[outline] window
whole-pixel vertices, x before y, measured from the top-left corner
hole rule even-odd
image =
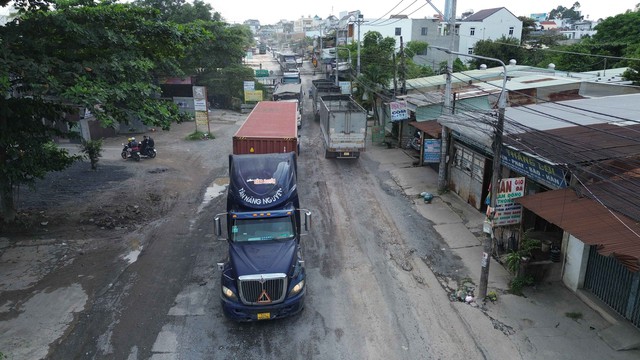
[[[401,33],[401,29],[400,27],[396,27],[395,30],[395,35],[398,36],[402,35]]]
[[[513,36],[514,34],[514,27],[509,27],[509,36]]]
[[[471,55],[473,54],[473,48],[468,48],[468,54]]]
[[[475,28],[470,28],[470,36],[474,36],[475,34]]]
[[[424,27],[422,27],[421,30],[421,34],[422,36],[426,36],[428,32],[428,28]]]

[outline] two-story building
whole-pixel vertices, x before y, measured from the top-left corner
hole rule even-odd
[[[474,54],[474,47],[477,42],[483,40],[497,40],[503,37],[516,39],[520,41],[522,33],[522,22],[512,13],[507,9],[503,7],[481,10],[461,20],[458,29],[458,34],[460,38],[458,48],[458,52],[470,54]],[[464,62],[468,62],[471,58],[460,58]]]

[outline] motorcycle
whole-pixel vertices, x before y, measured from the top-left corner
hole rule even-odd
[[[121,157],[126,160],[130,158],[134,159],[136,161],[140,161],[141,157],[139,149],[139,145],[138,145],[131,147],[127,144],[121,144],[123,145],[123,149],[121,153]]]
[[[144,150],[140,150],[140,155],[149,158],[155,158],[157,154],[157,152],[153,146],[147,146]]]
[[[417,130],[412,139],[408,141],[407,148],[411,148],[417,151],[420,151],[421,147],[421,132]]]

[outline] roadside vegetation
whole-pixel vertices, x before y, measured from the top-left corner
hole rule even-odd
[[[0,0],[0,6],[14,8],[11,21],[0,28],[0,91],[11,96],[0,97],[0,220],[13,223],[17,214],[13,197],[21,185],[31,186],[49,172],[62,170],[82,158],[50,144],[58,139],[78,137],[77,124],[69,119],[87,108],[103,127],[112,127],[138,120],[148,126],[168,130],[172,124],[188,120],[190,116],[180,111],[172,101],[161,97],[160,83],[162,78],[197,76],[197,84],[207,86],[230,97],[241,95],[244,80],[254,79],[252,69],[242,66],[242,56],[253,41],[250,30],[245,26],[225,24],[219,13],[213,12],[210,5],[198,0],[191,4],[181,0],[140,0],[129,3],[90,1],[19,0],[11,3],[7,0]],[[93,147],[84,147],[95,168],[98,158]]]

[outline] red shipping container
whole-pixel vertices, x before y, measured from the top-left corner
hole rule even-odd
[[[245,122],[238,130],[233,137],[233,154],[257,154],[294,152],[298,155],[297,112],[298,114],[297,103],[291,102],[261,101],[256,105],[247,118]]]

